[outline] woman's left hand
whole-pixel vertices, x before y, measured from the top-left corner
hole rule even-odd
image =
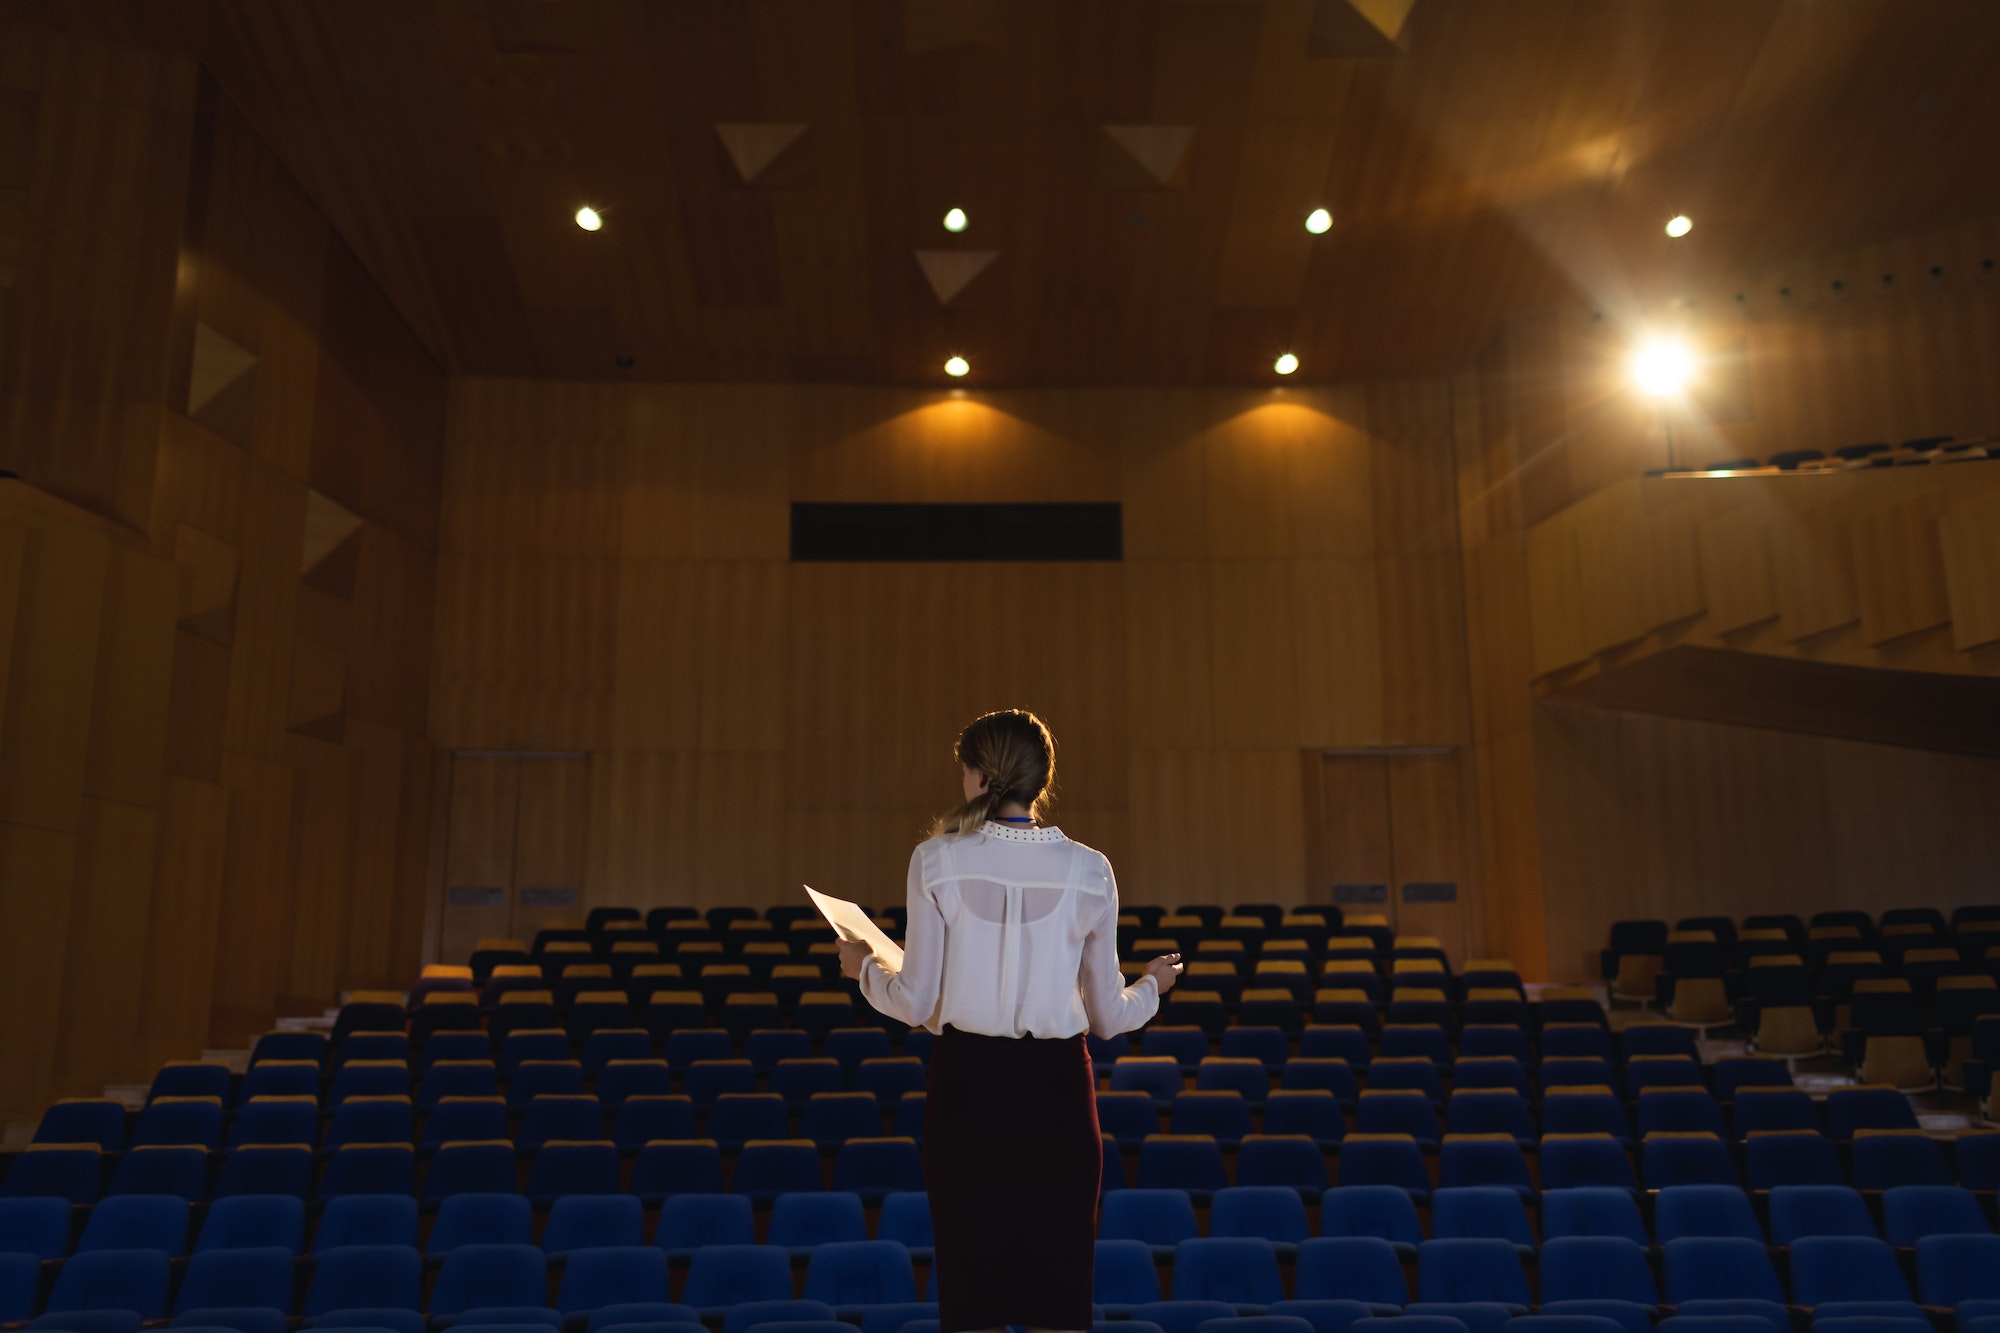
[[[841,974],[850,979],[860,979],[863,963],[872,956],[872,947],[865,942],[860,941],[840,940],[838,944]]]

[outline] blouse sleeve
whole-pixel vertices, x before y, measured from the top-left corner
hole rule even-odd
[[[1139,1028],[1156,1015],[1160,999],[1157,983],[1149,973],[1129,986],[1124,985],[1116,953],[1117,896],[1114,881],[1102,915],[1087,935],[1082,954],[1080,984],[1093,1035],[1104,1039]]]
[[[861,965],[860,989],[873,1008],[913,1027],[928,1025],[940,998],[945,938],[944,921],[934,896],[925,888],[921,848],[913,851],[908,874],[906,896],[908,917],[901,970],[892,972],[873,955]]]

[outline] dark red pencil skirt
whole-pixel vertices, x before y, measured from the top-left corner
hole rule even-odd
[[[992,1037],[945,1027],[931,1057],[925,1113],[925,1166],[934,1225],[942,1333],[1015,1324],[1062,1330],[1090,1329],[1095,1226],[1102,1165],[1093,1068],[1084,1037],[1049,1039]]]

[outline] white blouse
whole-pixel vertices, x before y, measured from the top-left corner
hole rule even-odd
[[[1110,863],[1100,852],[1067,839],[1057,828],[1012,828],[990,820],[975,834],[929,838],[912,852],[907,885],[908,924],[902,968],[893,973],[872,957],[861,966],[860,989],[874,1007],[890,1017],[938,1033],[946,1023],[962,1031],[1008,1037],[1064,1038],[1090,1031],[1103,1038],[1138,1028],[1155,1015],[1159,1002],[1158,986],[1150,974],[1125,987],[1116,956],[1117,893]]]

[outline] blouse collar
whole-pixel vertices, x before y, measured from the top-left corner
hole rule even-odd
[[[1024,843],[1043,843],[1060,842],[1066,840],[1060,829],[1055,827],[1014,827],[989,819],[981,827],[982,834],[1004,841]]]

